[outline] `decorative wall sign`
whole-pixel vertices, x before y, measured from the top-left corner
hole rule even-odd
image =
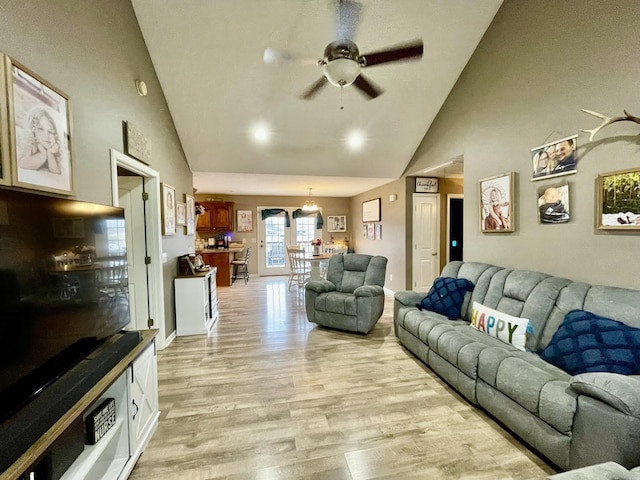
[[[116,407],[114,398],[106,398],[101,404],[88,414],[85,420],[86,438],[86,445],[95,445],[111,428],[115,426],[117,418],[116,415]]]
[[[237,210],[237,232],[253,232],[252,210]]]
[[[415,193],[437,193],[439,186],[439,178],[416,177],[415,182]]]
[[[362,222],[377,222],[381,221],[381,198],[376,198],[362,203]]]
[[[578,160],[577,151],[577,134],[554,142],[536,147],[531,150],[531,156],[533,172],[532,182],[542,179],[577,173],[577,164]]]
[[[33,189],[69,195],[73,194],[73,166],[70,143],[71,137],[71,122],[68,96],[37,75],[6,56],[4,58],[7,81],[9,130],[11,146],[11,169],[13,185]]]
[[[195,233],[195,217],[196,219],[195,210],[195,204],[194,197],[186,193],[184,197],[185,202],[186,216],[186,234],[191,235]]]
[[[635,169],[612,172],[599,175],[597,181],[597,219],[596,223],[598,229],[622,230],[633,230],[640,229],[640,168]]]
[[[163,235],[176,235],[176,215],[175,213],[176,209],[175,188],[163,182],[161,185],[162,209],[162,223]]]
[[[127,154],[149,165],[151,158],[151,141],[145,137],[143,133],[133,126],[130,122],[124,121],[123,125],[124,147]]]
[[[327,216],[327,232],[347,232],[347,224],[345,214],[340,216]]]
[[[515,231],[514,225],[515,221],[514,214],[515,210],[514,201],[515,174],[512,172],[486,179],[479,181],[480,209],[480,230],[484,233],[503,233]]]

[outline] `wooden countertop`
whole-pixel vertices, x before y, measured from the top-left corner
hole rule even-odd
[[[241,247],[239,248],[228,248],[220,249],[216,248],[204,249],[200,249],[194,251],[198,254],[213,253],[236,253],[240,252],[244,250],[245,249]]]

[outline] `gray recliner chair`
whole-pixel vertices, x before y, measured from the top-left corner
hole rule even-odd
[[[308,281],[305,286],[305,306],[308,320],[322,326],[366,334],[373,328],[383,313],[384,303],[384,294],[383,287],[385,281],[387,258],[380,256],[375,256],[360,254],[348,254],[344,255],[334,255],[330,258],[325,280]]]

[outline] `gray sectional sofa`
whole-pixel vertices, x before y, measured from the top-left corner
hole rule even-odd
[[[604,462],[612,461],[629,468],[640,465],[640,376],[598,372],[583,373],[573,376],[543,360],[536,352],[547,345],[569,311],[579,309],[619,321],[634,327],[640,327],[640,291],[613,287],[591,285],[532,271],[515,270],[487,264],[471,262],[451,262],[442,270],[441,277],[468,278],[476,287],[466,295],[459,320],[452,320],[428,310],[419,310],[416,306],[426,294],[412,291],[395,292],[394,319],[395,334],[403,345],[473,404],[480,406],[528,444],[561,469],[568,470]],[[472,305],[475,301],[506,314],[529,319],[534,331],[527,335],[527,351],[521,351],[470,326]]]

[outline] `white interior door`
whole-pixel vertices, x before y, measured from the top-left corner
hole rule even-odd
[[[144,261],[146,254],[146,245],[145,220],[143,200],[143,179],[139,176],[118,176],[119,205],[125,209],[125,225],[127,252],[128,276],[131,322],[127,328],[135,330],[142,330],[147,328],[147,321],[150,317],[149,310],[147,276],[147,267]]]
[[[414,210],[413,215],[413,286],[413,291],[428,291],[439,274],[439,240],[440,236],[439,229],[439,194],[414,194],[413,199]]]

